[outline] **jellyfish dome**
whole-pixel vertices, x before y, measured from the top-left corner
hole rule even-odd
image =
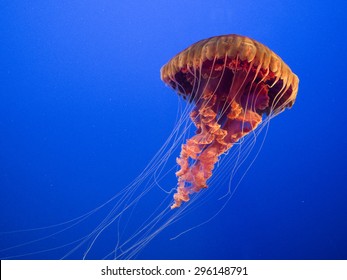
[[[297,95],[299,79],[283,61],[280,57],[263,44],[244,36],[236,35],[224,35],[202,40],[192,45],[175,56],[161,68],[161,79],[176,92],[189,102],[193,103],[195,107],[190,114],[190,118],[197,128],[196,134],[182,145],[181,152],[177,162],[180,168],[176,173],[178,180],[177,191],[174,195],[174,202],[171,208],[181,207],[182,202],[189,201],[190,195],[208,187],[207,182],[211,176],[215,165],[221,155],[225,153],[244,136],[255,130],[264,118],[271,118],[277,115],[286,108],[290,108],[294,103]]]

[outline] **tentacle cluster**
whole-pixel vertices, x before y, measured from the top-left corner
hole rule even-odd
[[[178,178],[178,183],[177,192],[174,196],[174,203],[170,208],[175,208],[180,206],[182,202],[186,202],[190,199],[189,195],[207,187],[207,180],[212,176],[212,172],[216,163],[221,155],[231,148],[231,146],[245,135],[256,128],[261,121],[261,116],[252,110],[246,110],[238,103],[234,99],[227,107],[228,109],[226,115],[227,119],[222,126],[217,119],[224,119],[217,110],[222,107],[218,101],[216,95],[204,94],[197,106],[191,113],[191,118],[197,128],[197,134],[182,145],[180,156],[177,160],[180,169],[176,174]]]

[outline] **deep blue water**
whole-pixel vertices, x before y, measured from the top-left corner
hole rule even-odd
[[[120,191],[139,174],[168,137],[174,125],[179,102],[176,94],[162,84],[158,71],[172,56],[196,41],[216,35],[235,33],[251,37],[263,43],[279,54],[300,78],[298,98],[293,107],[272,120],[263,148],[230,201],[216,218],[174,240],[169,239],[194,225],[194,221],[221,205],[220,201],[209,201],[210,206],[202,206],[188,213],[180,223],[169,226],[146,246],[136,258],[143,259],[347,259],[347,180],[346,163],[347,153],[346,120],[347,88],[345,70],[347,55],[345,28],[347,23],[343,1],[288,1],[103,1],[14,1],[0,2],[0,228],[1,232],[37,228],[70,220],[93,209]],[[95,222],[93,217],[62,236],[53,236],[31,246],[0,252],[1,258],[44,250],[67,242],[89,232]],[[0,235],[0,250],[48,235],[58,229]],[[112,250],[117,240],[115,231],[110,230],[93,249],[92,258],[99,258],[104,247]],[[67,250],[63,248],[35,255],[29,255],[20,258],[61,258]],[[145,205],[158,204],[159,197],[154,194],[143,198]],[[173,171],[163,183],[174,187],[176,179]],[[107,214],[107,209],[95,218],[99,219]],[[172,165],[179,151],[170,159]],[[136,220],[137,211],[132,218]]]

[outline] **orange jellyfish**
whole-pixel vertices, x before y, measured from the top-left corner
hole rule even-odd
[[[299,79],[283,61],[280,57],[264,45],[250,38],[238,35],[225,35],[202,40],[192,45],[175,56],[165,65],[161,69],[161,79],[185,99],[194,103],[195,107],[190,114],[191,119],[197,128],[196,135],[189,139],[182,146],[180,157],[176,159],[180,168],[176,173],[178,180],[177,191],[174,195],[174,202],[171,208],[181,207],[182,202],[188,202],[191,195],[207,187],[207,180],[211,177],[215,165],[221,155],[226,152],[243,137],[257,128],[264,118],[271,118],[294,104],[297,95]]]

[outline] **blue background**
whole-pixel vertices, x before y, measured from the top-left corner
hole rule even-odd
[[[347,183],[346,160],[347,156],[346,119],[347,90],[346,75],[346,8],[343,1],[292,1],[122,1],[13,1],[0,1],[0,232],[0,250],[34,238],[31,231],[5,235],[6,231],[33,228],[59,223],[74,218],[96,207],[118,192],[139,174],[169,135],[174,125],[178,105],[177,96],[160,81],[158,69],[175,54],[198,40],[216,35],[235,33],[251,37],[263,43],[279,54],[300,78],[298,98],[293,108],[272,120],[263,149],[234,196],[220,214],[210,222],[174,240],[169,240],[172,236],[187,228],[199,213],[188,214],[178,230],[174,225],[164,230],[137,257],[141,259],[347,259]],[[39,245],[0,252],[1,258],[28,253],[55,246],[50,244],[57,241],[48,239]],[[60,258],[65,254],[58,250],[21,258]],[[102,242],[103,246],[114,247],[115,236],[111,234]],[[94,258],[100,258],[96,244]],[[155,196],[145,198],[156,204]],[[171,184],[175,184],[176,177],[172,173]],[[74,231],[89,231],[82,226]],[[50,234],[44,231],[37,236],[44,236]]]

